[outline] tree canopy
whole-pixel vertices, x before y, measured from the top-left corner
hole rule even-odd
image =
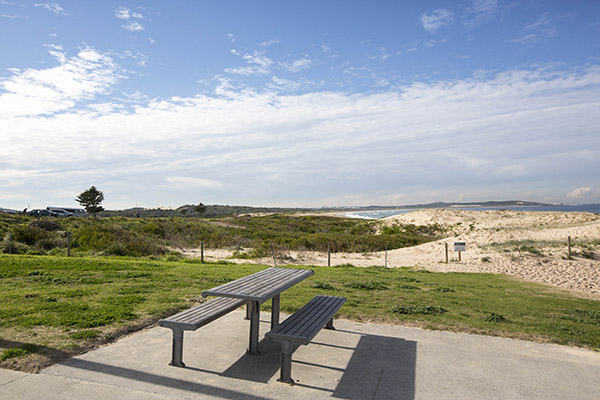
[[[93,215],[104,210],[104,208],[100,205],[104,199],[104,194],[100,191],[94,186],[91,187],[78,195],[76,201],[84,207],[87,213]]]

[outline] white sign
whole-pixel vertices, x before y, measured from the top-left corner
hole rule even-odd
[[[466,251],[466,242],[454,242],[454,251],[457,252]]]

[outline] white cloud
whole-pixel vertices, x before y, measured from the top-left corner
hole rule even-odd
[[[307,69],[311,67],[313,63],[313,61],[307,58],[301,58],[292,62],[284,63],[280,64],[284,69],[285,70],[291,72],[298,72],[302,70]]]
[[[453,20],[453,13],[446,9],[438,9],[429,13],[425,13],[421,15],[420,20],[425,30],[429,32],[435,32],[440,28],[451,23]]]
[[[122,25],[122,29],[123,28],[130,31],[135,32],[139,31],[144,30],[144,26],[139,23],[140,22],[135,21],[131,21],[126,24]]]
[[[204,203],[322,205],[324,201],[356,201],[364,204],[398,197],[408,204],[425,198],[464,195],[475,200],[525,196],[543,198],[548,194],[559,201],[567,196],[575,178],[584,188],[597,186],[600,161],[596,154],[600,144],[597,128],[600,124],[600,67],[571,71],[544,66],[453,81],[411,84],[402,88],[369,94],[352,94],[333,92],[314,92],[292,95],[275,91],[260,93],[237,89],[224,78],[220,78],[220,95],[159,99],[138,105],[133,113],[97,100],[94,112],[76,112],[26,117],[1,111],[0,187],[10,187],[14,193],[51,192],[57,185],[84,188],[93,183],[107,193],[106,207],[148,206],[189,203],[188,198],[201,199]],[[293,88],[295,82],[275,77],[271,84]],[[127,198],[127,203],[110,203],[108,193],[112,199]],[[155,190],[162,184],[177,190]],[[45,203],[61,203],[61,199],[44,199]],[[91,55],[82,59],[101,59],[102,54]],[[24,208],[7,202],[6,207]],[[75,63],[74,58],[67,58],[67,64]]]
[[[68,15],[68,14],[59,4],[55,3],[35,3],[34,6],[36,7],[40,7],[45,8],[45,9],[58,15]]]
[[[98,52],[91,48],[80,50],[76,57],[67,58],[62,51],[62,46],[51,46],[50,53],[59,61],[60,65],[46,69],[13,70],[13,76],[0,80],[0,115],[5,118],[10,117],[45,114],[64,111],[73,107],[80,101],[91,98],[98,94],[106,93],[110,88],[120,77],[118,67],[111,58]]]
[[[123,6],[122,6],[115,10],[115,16],[120,19],[124,19],[127,20],[133,18],[139,19],[143,19],[144,17],[142,14],[131,11],[130,9]]]
[[[588,195],[592,193],[592,188],[590,187],[582,187],[575,189],[566,195],[567,198],[572,199],[580,199],[578,200],[584,199],[588,197]]]
[[[258,74],[265,74],[269,72],[270,68],[273,64],[272,60],[264,55],[264,53],[256,51],[252,54],[244,53],[243,54],[234,49],[230,50],[230,52],[235,55],[241,56],[249,65],[245,67],[229,68],[225,70],[225,72],[235,74],[248,76]]]

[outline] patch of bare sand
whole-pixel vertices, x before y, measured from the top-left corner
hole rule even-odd
[[[589,294],[600,298],[600,215],[587,213],[533,212],[504,210],[482,211],[472,211],[445,209],[417,210],[380,220],[382,225],[404,224],[429,225],[437,223],[447,228],[447,238],[413,247],[387,251],[387,263],[388,267],[415,266],[441,272],[480,272],[512,275],[527,280],[549,284]],[[386,252],[375,252],[367,254],[345,253],[332,253],[330,265],[349,264],[357,266],[385,265]],[[314,252],[291,252],[276,255],[277,264],[308,265],[328,265],[327,254]],[[232,259],[233,250],[205,250],[205,259],[209,261],[224,260],[243,263],[252,262],[270,265],[274,264],[273,258],[254,260]],[[453,249],[454,241],[467,241],[467,251],[461,254],[461,262]],[[571,237],[572,257],[568,258],[567,237]],[[449,249],[449,262],[445,264],[445,243]],[[199,257],[199,251],[189,251],[189,255]]]

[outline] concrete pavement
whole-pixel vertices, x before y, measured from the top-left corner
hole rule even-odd
[[[246,355],[249,327],[244,311],[236,311],[194,332],[185,332],[183,359],[187,368],[169,367],[171,348],[171,330],[158,327],[136,333],[117,342],[42,370],[38,375],[0,369],[0,399],[158,399],[324,399],[328,398],[361,399],[597,399],[600,379],[600,353],[562,346],[483,336],[432,331],[388,325],[364,324],[342,320],[335,321],[336,331],[323,330],[310,345],[298,347],[293,356],[292,377],[297,381],[295,386],[278,383],[279,349],[277,344],[262,340],[259,346],[260,356]],[[269,314],[264,312],[261,316],[261,337],[269,328]]]

